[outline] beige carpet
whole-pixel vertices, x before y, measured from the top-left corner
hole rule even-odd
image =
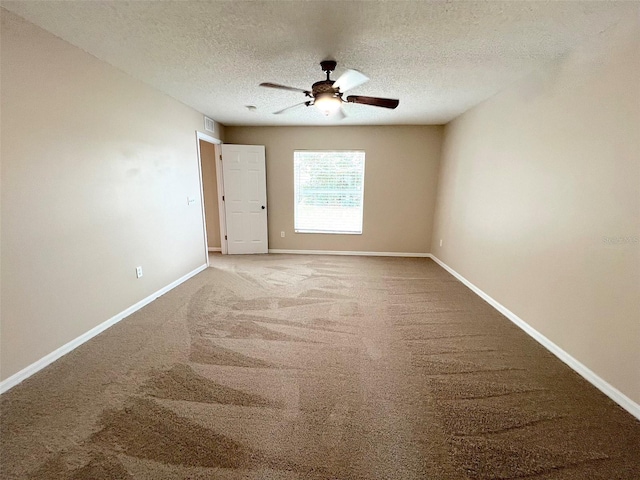
[[[517,479],[640,479],[640,423],[536,343],[429,259],[264,255],[214,258],[213,266],[1,396],[1,478],[6,479],[287,479]]]

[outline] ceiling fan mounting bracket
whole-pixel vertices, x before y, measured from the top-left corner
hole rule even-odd
[[[329,60],[325,60],[320,63],[322,70],[328,74],[330,73],[328,72],[332,72],[335,70],[337,63],[336,61]]]

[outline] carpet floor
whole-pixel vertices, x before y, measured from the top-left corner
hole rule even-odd
[[[1,396],[0,475],[3,479],[73,480],[166,479],[308,479],[312,480],[385,479],[640,479],[640,423],[429,259],[273,255],[216,257],[210,267]]]

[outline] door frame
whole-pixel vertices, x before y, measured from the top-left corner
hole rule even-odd
[[[224,191],[224,187],[222,179],[222,170],[220,145],[223,144],[221,140],[196,130],[196,140],[198,163],[199,185],[200,189],[203,235],[207,266],[210,266],[206,222],[206,218],[204,196],[204,189],[202,171],[202,163],[200,145],[201,140],[214,145],[215,157],[215,168],[216,174],[218,203],[221,243],[221,254],[227,254],[226,229],[226,221],[223,201]]]

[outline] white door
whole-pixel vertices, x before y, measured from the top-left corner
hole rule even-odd
[[[226,218],[227,252],[231,254],[245,254],[268,253],[267,218],[265,153],[265,146],[232,145],[222,144],[222,157],[224,192],[224,202]]]

